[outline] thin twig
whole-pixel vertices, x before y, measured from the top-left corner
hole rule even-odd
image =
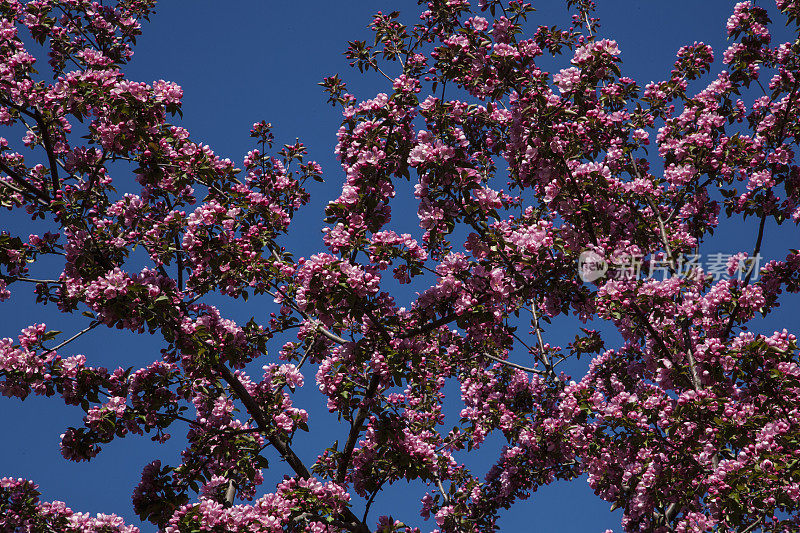
[[[536,334],[540,349],[541,359],[549,373],[554,373],[550,360],[546,353],[543,340],[541,334],[541,329],[538,314],[536,310],[537,303],[535,297],[530,308],[534,321],[534,325],[536,332]]]
[[[313,339],[312,341],[307,348],[304,353],[304,354],[296,368],[300,370],[306,361],[313,347],[314,343]]]
[[[763,517],[760,517],[754,521],[745,528],[739,531],[739,533],[748,533],[753,530],[763,521]]]
[[[672,271],[676,273],[676,263],[674,258],[672,252],[664,221],[654,200],[648,195],[646,195],[647,202],[657,219],[661,239]],[[633,154],[629,154],[635,174],[638,179],[643,179]]]
[[[510,361],[504,360],[493,355],[486,353],[480,354],[487,358],[498,363],[527,372],[532,373],[540,374],[543,372],[534,368],[527,367]]]
[[[46,355],[50,353],[54,352],[67,345],[91,330],[100,325],[100,322],[93,322],[90,326],[77,333],[68,339],[56,346],[43,352],[42,355]]]
[[[383,479],[375,491],[374,490],[367,502],[365,507],[365,511],[362,518],[362,522],[366,523],[369,513],[371,507],[373,503],[375,498],[382,488],[386,481],[386,479]]]
[[[392,82],[394,82],[394,80],[383,72],[377,65],[377,62],[372,62],[372,66],[376,69],[376,71],[383,75],[386,79]]]
[[[22,277],[9,276],[5,278],[13,281],[17,281],[30,283],[43,284],[48,284],[65,283],[60,280],[47,280],[30,278]]]

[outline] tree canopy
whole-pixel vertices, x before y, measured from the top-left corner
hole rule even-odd
[[[519,0],[423,1],[411,24],[398,12],[374,14],[371,41],[350,40],[345,57],[357,71],[383,77],[384,91],[362,100],[349,92],[344,76],[330,75],[319,83],[342,116],[336,149],[342,173],[319,166],[302,143],[276,144],[268,121],[252,124],[252,146],[240,164],[219,155],[181,126],[183,90],[169,81],[142,83],[125,75],[138,35],[156,7],[154,0],[0,0],[0,205],[21,222],[0,232],[0,301],[26,292],[57,322],[56,311],[85,318],[84,328],[64,334],[38,322],[0,343],[0,393],[22,400],[32,394],[80,407],[86,416],[63,431],[60,451],[68,461],[89,461],[114,439],[144,434],[161,443],[180,433],[187,446],[174,465],[155,460],[145,467],[131,500],[137,516],[166,532],[418,532],[422,526],[442,532],[493,532],[503,512],[556,480],[587,478],[596,495],[622,511],[622,529],[633,532],[792,531],[800,529],[800,368],[795,334],[763,330],[759,322],[800,289],[800,254],[791,240],[800,217],[800,172],[795,151],[800,135],[800,2],[780,0],[768,7],[740,1],[727,19],[728,49],[718,51],[699,41],[680,48],[668,79],[644,84],[626,76],[618,43],[603,32],[592,0],[565,0],[572,22],[541,26],[532,5]],[[43,502],[33,480],[1,478],[0,531],[135,532],[118,516],[74,513],[64,502]],[[158,336],[163,348],[147,366],[123,368],[72,351],[73,340],[113,329]],[[339,195],[326,206],[321,248],[308,257],[298,257],[293,226],[322,177],[343,176]],[[369,512],[384,488],[409,481],[423,518]],[[702,243],[741,216],[756,237],[726,254],[708,254]],[[324,405],[343,431],[321,435],[306,401]],[[576,322],[574,340],[561,347],[548,339],[547,327],[560,320]],[[488,472],[475,467],[473,457],[492,438],[505,444]],[[788,238],[783,258],[760,261],[769,230]],[[295,451],[307,432],[318,441],[318,457],[309,462]],[[227,301],[239,301],[252,318],[238,322],[225,312]],[[591,360],[584,374],[569,376],[561,369],[578,359]],[[420,231],[402,231],[410,212]],[[459,414],[455,426],[444,423],[451,410]]]

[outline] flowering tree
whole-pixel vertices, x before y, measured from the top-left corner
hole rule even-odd
[[[161,442],[185,429],[188,445],[178,465],[148,464],[132,496],[136,514],[167,532],[343,531],[414,532],[412,517],[370,515],[370,505],[382,488],[402,480],[421,480],[429,491],[420,494],[422,515],[443,532],[491,532],[501,511],[554,480],[587,476],[597,495],[623,510],[625,531],[787,531],[800,529],[800,373],[796,337],[788,332],[756,333],[746,325],[777,308],[781,293],[800,291],[800,252],[754,268],[767,228],[800,221],[800,173],[794,148],[800,138],[800,40],[772,43],[768,11],[749,2],[738,3],[727,23],[730,45],[721,58],[726,68],[711,76],[714,52],[701,42],[681,48],[669,79],[642,87],[622,73],[618,44],[601,36],[591,0],[567,0],[573,23],[565,27],[531,26],[531,5],[518,0],[430,1],[415,26],[403,25],[397,13],[373,16],[374,43],[351,41],[347,54],[354,66],[386,77],[387,91],[359,102],[337,75],[322,81],[331,103],[343,109],[337,149],[345,177],[340,196],[329,204],[321,253],[295,260],[286,238],[294,216],[310,198],[305,185],[323,174],[299,142],[274,152],[269,123],[257,122],[251,132],[255,145],[238,169],[169,121],[181,114],[181,88],[169,82],[139,83],[122,72],[155,1],[1,0],[0,42],[0,205],[44,228],[40,235],[0,234],[0,300],[33,286],[36,302],[86,316],[86,328],[68,337],[37,323],[0,342],[0,390],[6,397],[55,396],[86,411],[82,425],[64,431],[61,454],[71,461],[91,460],[105,444],[134,432]],[[74,513],[61,502],[42,503],[33,481],[0,479],[1,531],[132,532],[120,517]],[[71,341],[96,328],[117,328],[163,336],[162,358],[143,368],[109,370],[69,351]],[[322,446],[317,461],[308,465],[292,450],[295,437],[315,424],[292,398],[311,373],[326,405],[345,425],[345,439]],[[739,214],[754,222],[758,239],[728,259],[723,271],[710,274],[687,260],[720,224]],[[392,200],[400,180],[413,180],[422,239],[392,231]],[[252,295],[271,295],[276,311],[237,325],[207,301],[214,294],[246,301]],[[566,348],[550,345],[543,324],[571,314],[587,324]],[[471,469],[469,457],[493,433],[508,443],[487,475]],[[556,365],[585,354],[594,357],[585,375],[572,382]],[[400,307],[389,292],[403,283],[421,288],[412,306]],[[777,0],[777,12],[794,29],[800,17],[800,2]],[[638,268],[603,269],[641,257],[662,276],[647,276]],[[276,487],[260,487],[264,468],[283,469],[287,475]],[[444,428],[443,405],[460,405],[461,425]],[[444,397],[445,382],[460,383],[460,398]],[[272,447],[284,461],[267,465],[263,451]],[[660,162],[644,158],[652,140]],[[47,50],[49,62],[36,61],[33,49]],[[564,66],[551,74],[538,66],[555,62]]]

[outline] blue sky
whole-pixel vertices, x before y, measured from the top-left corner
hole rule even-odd
[[[414,3],[352,0],[341,2],[310,0],[303,3],[244,0],[224,3],[199,0],[188,2],[165,2],[145,28],[128,71],[129,78],[148,82],[164,78],[179,83],[185,90],[183,123],[194,139],[210,145],[217,154],[239,162],[252,147],[248,133],[252,123],[262,119],[272,122],[278,145],[299,138],[309,147],[309,156],[322,164],[326,184],[311,187],[312,203],[303,212],[291,243],[297,257],[321,249],[322,212],[326,203],[338,195],[343,174],[334,157],[335,135],[341,118],[338,110],[330,106],[317,83],[324,77],[339,72],[360,100],[387,90],[380,77],[350,69],[342,54],[348,40],[372,38],[366,27],[374,10],[402,10],[409,22],[418,11]],[[0,476],[26,477],[39,483],[45,499],[63,500],[76,511],[115,513],[138,525],[129,500],[143,466],[155,458],[176,465],[183,444],[178,434],[166,445],[155,445],[146,437],[129,437],[108,446],[92,463],[74,464],[61,459],[58,449],[59,436],[68,425],[80,425],[81,410],[61,406],[58,400],[29,397],[25,402],[0,398],[0,427],[5,428],[0,444]],[[607,0],[600,2],[601,36],[617,39],[622,53],[623,73],[644,84],[668,75],[678,47],[698,40],[713,45],[718,59],[725,48],[725,21],[735,2],[717,0],[697,1]],[[548,486],[504,515],[500,523],[502,531],[574,532],[619,530],[620,513],[609,513],[609,504],[596,498],[584,481]],[[158,358],[158,338],[98,330],[70,346],[77,353],[84,353],[92,365],[143,365]],[[0,306],[0,336],[15,336],[21,328],[37,321],[67,333],[81,329],[82,322],[32,305],[32,298],[19,289],[12,300]],[[435,526],[418,518],[420,491],[411,492],[403,482],[378,499],[372,515],[389,514],[428,530]],[[732,252],[750,249],[755,238],[755,228],[734,226],[715,240],[716,249]],[[550,24],[567,19],[563,1],[549,0],[533,4],[539,11],[531,16],[532,24]],[[252,300],[249,308],[230,309],[237,318],[269,312],[271,308],[253,309],[263,301]],[[296,443],[302,456],[312,460],[319,451],[313,438]],[[786,311],[764,325],[769,330],[789,325]],[[324,404],[310,411],[312,425],[327,416]],[[768,235],[765,258],[783,257]],[[306,398],[315,397],[313,372],[306,373]],[[323,432],[341,432],[335,420],[320,424]],[[564,329],[549,332],[556,338],[572,339],[574,332]],[[22,231],[22,227],[2,213],[0,223]],[[488,468],[493,447],[489,444],[481,459]],[[416,225],[413,208],[410,219],[397,221],[404,227]],[[280,461],[272,461],[279,478],[283,473]],[[747,237],[744,245],[739,244],[740,231]],[[153,531],[152,525],[143,525],[142,531]]]

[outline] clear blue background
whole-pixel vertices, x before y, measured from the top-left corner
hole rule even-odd
[[[324,204],[338,196],[343,174],[333,154],[340,113],[330,106],[317,83],[326,76],[339,72],[360,100],[388,90],[382,78],[350,69],[342,54],[349,39],[373,39],[366,27],[374,10],[403,10],[405,22],[413,23],[419,10],[412,2],[358,1],[267,2],[255,0],[226,2],[164,2],[145,29],[127,72],[131,79],[145,81],[165,79],[179,83],[185,90],[183,123],[194,139],[210,145],[216,153],[240,163],[244,154],[252,148],[248,132],[253,122],[264,119],[273,123],[278,145],[299,138],[309,147],[310,157],[322,163],[327,184],[311,186],[312,203],[300,214],[291,247],[297,257],[319,251]],[[68,425],[81,426],[81,410],[62,406],[60,400],[31,397],[24,402],[0,398],[0,476],[26,477],[38,483],[45,499],[65,501],[75,511],[115,513],[138,525],[129,500],[143,466],[158,456],[164,463],[177,464],[183,441],[176,426],[175,437],[165,445],[155,445],[146,437],[130,437],[110,444],[91,463],[70,463],[59,456],[59,436]],[[718,60],[725,48],[725,22],[735,2],[717,0],[697,1],[608,0],[600,1],[601,35],[618,40],[626,74],[642,84],[668,76],[678,47],[698,40],[713,45]],[[596,498],[584,480],[550,485],[504,514],[500,522],[502,531],[575,532],[619,529],[620,512],[609,513],[609,504]],[[98,329],[72,345],[66,353],[85,353],[91,365],[111,367],[146,364],[158,358],[159,338]],[[12,300],[0,306],[0,336],[15,336],[23,326],[42,321],[68,335],[82,328],[82,322],[33,305],[29,287],[15,286]],[[370,525],[379,514],[388,514],[429,531],[436,526],[419,518],[419,486],[410,491],[404,481],[379,497],[370,516]],[[720,234],[705,252],[751,250],[756,228],[736,224]],[[550,25],[568,20],[562,1],[549,0],[533,4],[539,10],[530,17],[533,25]],[[310,438],[300,435],[295,448],[309,462],[336,437]],[[312,426],[325,433],[344,434],[344,428],[331,421],[323,405],[310,409]],[[783,258],[785,246],[797,248],[796,233],[779,243],[771,239],[773,227],[768,226],[764,257]],[[228,310],[238,319],[271,312],[267,302],[258,299],[245,308],[232,307]],[[765,331],[791,326],[791,308],[765,322]],[[574,329],[563,327],[548,330],[547,340],[563,344],[574,336]],[[477,463],[486,470],[496,457],[497,443],[490,440]],[[394,223],[407,231],[416,225],[414,207],[406,220],[396,208]],[[314,369],[308,369],[304,397],[319,398],[314,385]],[[22,232],[29,227],[2,213],[0,224]],[[275,459],[267,479],[278,479],[289,470]],[[570,367],[577,379],[582,365]],[[146,523],[141,530],[150,532],[155,528]]]

